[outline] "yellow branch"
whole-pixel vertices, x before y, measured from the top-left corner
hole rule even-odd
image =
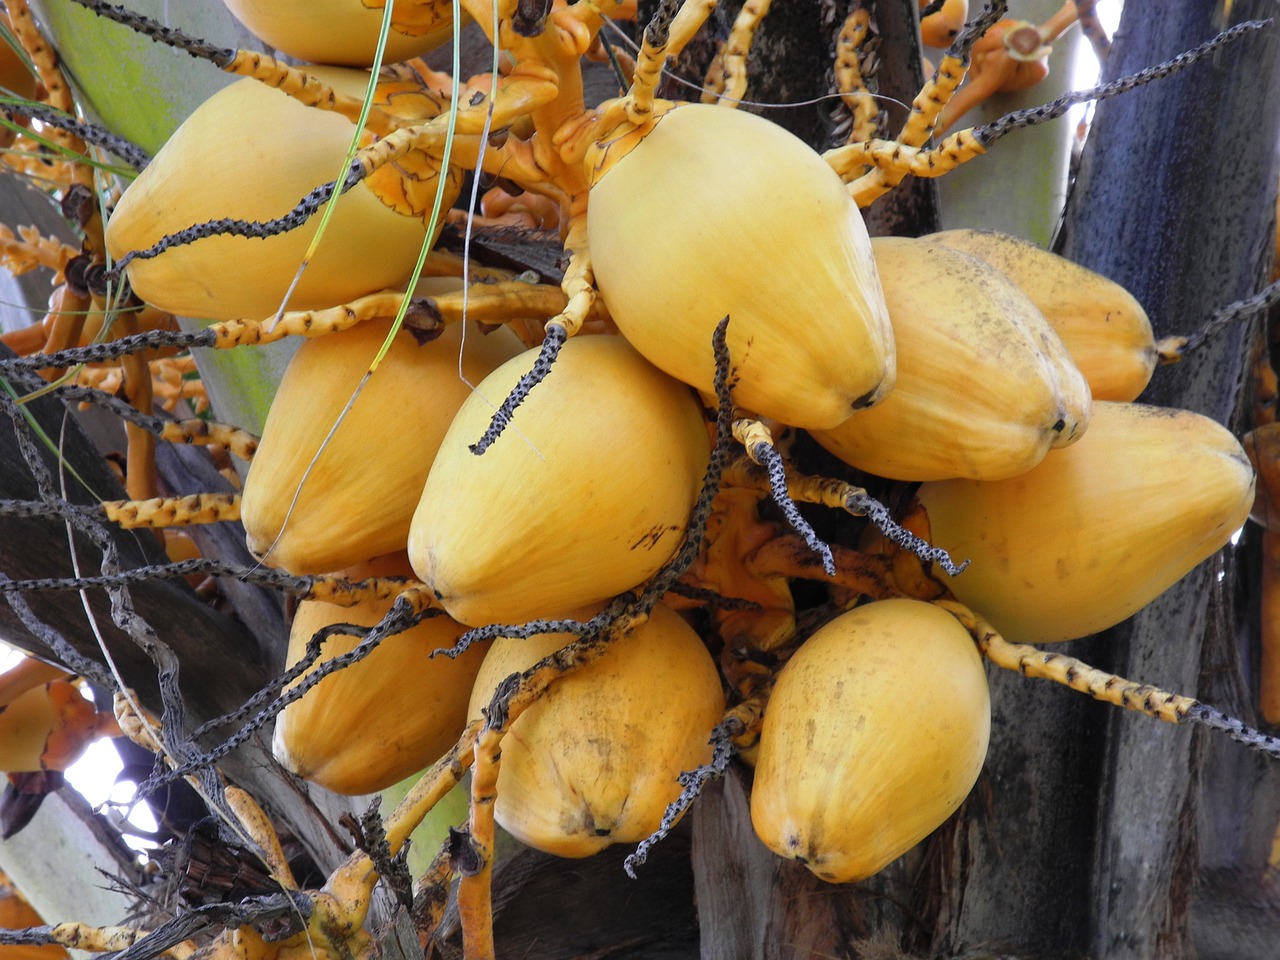
[[[1052,680],[1102,701],[1147,715],[1166,722],[1179,723],[1198,702],[1192,698],[1126,679],[1091,666],[1075,658],[1023,644],[1012,644],[1002,638],[986,620],[958,602],[941,600],[935,602],[953,614],[969,630],[983,655],[997,665],[1032,678]]]
[[[195,525],[240,519],[240,498],[238,494],[218,493],[206,493],[180,497],[139,500],[105,501],[101,506],[108,519],[126,529],[143,528],[158,528]]]

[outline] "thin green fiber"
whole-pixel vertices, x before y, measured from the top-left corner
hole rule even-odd
[[[343,185],[359,147],[359,142],[374,100],[392,17],[394,2],[388,2],[385,6],[373,63],[361,110],[340,171],[335,179],[336,187],[324,207],[314,236],[276,314],[273,324],[279,321],[296,286],[315,253],[326,231],[337,204],[343,193]]]
[[[455,81],[452,89],[447,129],[436,194],[425,239],[389,333],[367,371],[371,374],[385,357],[402,325],[412,298],[413,289],[421,275],[441,216],[447,181],[446,175],[453,147],[459,103],[460,85],[457,80],[461,72],[459,31],[457,27],[461,17],[460,0],[453,0],[452,7],[455,27],[452,54],[452,68]],[[492,76],[497,77],[496,61],[497,51],[495,46],[495,68]],[[492,96],[489,103],[492,109]]]

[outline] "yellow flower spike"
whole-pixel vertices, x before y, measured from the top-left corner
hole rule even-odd
[[[309,578],[309,584],[305,593],[299,595],[298,600],[314,600],[343,607],[352,606],[371,601],[394,600],[399,596],[414,593],[416,589],[414,580],[407,581],[400,576],[384,577],[372,577],[354,583],[341,574],[333,575],[318,575]],[[434,599],[427,592],[428,601],[414,608],[418,613],[431,606]]]
[[[209,952],[210,960],[280,960],[280,955],[283,951],[279,945],[267,943],[258,931],[251,926],[225,930],[214,939]]]
[[[356,895],[343,897],[335,895],[329,888],[311,895],[313,912],[307,926],[312,942],[326,947],[338,957],[366,958],[371,956],[374,942],[370,934],[363,928],[372,902],[372,888],[378,877],[371,866],[369,870],[371,882],[362,885]]]
[[[424,772],[397,807],[384,820],[387,843],[393,854],[400,849],[413,831],[440,800],[457,785],[474,760],[474,748],[483,726],[483,721],[476,721],[469,724],[453,747],[439,760]],[[367,905],[379,877],[369,856],[362,851],[356,851],[331,875],[325,886],[326,895],[338,903],[358,903]]]
[[[113,711],[122,734],[134,743],[151,753],[159,755],[164,753],[164,748],[156,739],[161,729],[161,721],[140,705],[132,691],[117,691],[113,697]]]
[[[227,493],[209,493],[167,498],[155,498],[139,501],[103,501],[101,508],[108,519],[127,529],[196,525],[240,519],[241,500],[239,495]]]
[[[642,46],[636,59],[631,90],[619,103],[629,122],[636,125],[645,124],[654,117],[657,105],[654,96],[664,66],[671,59],[677,56],[698,31],[716,5],[716,0],[683,0],[677,8],[672,4],[664,4],[657,12],[644,31]]]
[[[870,36],[870,11],[865,8],[855,8],[847,17],[837,38],[836,58],[833,70],[837,90],[852,116],[847,143],[858,143],[872,139],[876,133],[879,111],[879,107],[862,74],[861,56],[864,52],[863,47]]]
[[[924,175],[937,176],[951,165],[957,165],[977,154],[985,152],[985,148],[973,149],[969,144],[951,146],[946,140],[934,150],[925,152],[921,149],[933,134],[940,115],[965,77],[968,60],[949,52],[940,61],[937,69],[914,99],[907,119],[896,140],[871,142],[828,151],[824,156],[831,162],[844,151],[859,146],[871,148],[873,143],[884,143],[889,151],[873,153],[852,166],[855,170],[863,164],[871,164],[874,168],[849,183],[849,192],[859,207],[865,207],[900,183],[907,174],[921,175],[909,162],[922,151],[928,159],[920,165],[930,171],[936,166],[939,172]]]
[[[147,931],[132,927],[121,926],[109,927],[93,927],[87,924],[72,922],[53,924],[50,931],[52,941],[70,948],[102,952],[124,950],[147,935]]]
[[[701,97],[702,103],[715,103],[731,109],[737,108],[745,95],[748,84],[748,58],[756,33],[771,7],[771,0],[748,0],[740,9],[729,35],[718,56],[709,69]]]
[[[165,422],[159,434],[159,439],[169,442],[197,445],[224,445],[234,455],[246,461],[251,460],[256,452],[259,438],[240,428],[203,419],[196,418],[186,420]]]
[[[286,890],[297,890],[298,886],[288,862],[275,829],[267,815],[248,792],[236,786],[226,786],[224,793],[225,800],[238,819],[248,835],[261,849],[267,866],[275,880]]]
[[[439,760],[424,772],[395,810],[386,818],[384,824],[389,845],[392,851],[397,851],[439,800],[455,787],[472,764],[474,746],[483,725],[478,721],[468,723],[455,745]],[[334,885],[335,891],[341,887]]]
[[[492,916],[492,876],[495,845],[495,815],[504,731],[486,724],[475,744],[472,770],[470,812],[467,835],[464,840],[468,850],[460,859],[460,873],[457,900],[465,952],[468,960],[492,960],[495,956]]]
[[[1032,678],[1051,680],[1104,702],[1148,715],[1169,723],[1180,723],[1198,702],[1192,698],[1164,691],[1150,685],[1124,679],[1093,667],[1075,658],[1039,649],[1030,645],[1009,643],[982,617],[955,601],[938,600],[933,603],[955,616],[974,638],[982,654],[996,665]]]
[[[210,346],[220,349],[231,349],[239,346],[271,344],[291,336],[318,337],[347,330],[364,321],[394,317],[404,298],[404,292],[392,290],[372,293],[357,298],[346,304],[321,309],[287,311],[275,322],[241,318],[223,321],[211,325],[205,330],[214,337]]]
[[[506,323],[525,317],[539,321],[540,325],[568,309],[568,298],[562,287],[518,281],[476,284],[466,291],[459,290],[432,295],[426,302],[426,306],[446,324],[461,321],[464,303],[467,318],[476,323]],[[607,319],[608,315],[603,304],[593,299],[582,321]]]
[[[902,174],[928,178],[941,176],[962,164],[987,152],[987,145],[979,140],[972,127],[949,136],[933,149],[906,146],[892,140],[876,139],[848,144],[828,150],[823,156],[835,172],[845,178],[854,178],[847,189],[858,207],[864,208],[890,189],[876,182],[868,181],[857,174],[867,166],[890,169],[901,169]]]

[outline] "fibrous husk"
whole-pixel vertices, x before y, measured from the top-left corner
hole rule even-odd
[[[992,231],[957,229],[929,235],[926,239],[961,250],[983,260],[1008,276],[1032,300],[1057,332],[1090,385],[1095,400],[1134,401],[1147,386],[1158,360],[1153,331],[1145,310],[1127,290],[1110,279],[1020,238]]]
[[[454,618],[474,626],[555,617],[630,589],[652,576],[678,549],[709,458],[709,443],[700,405],[690,389],[651,365],[620,336],[579,336],[566,342],[545,381],[532,390],[502,437],[478,457],[469,447],[482,436],[496,407],[534,363],[536,349],[511,360],[484,380],[455,416],[429,474],[410,530],[409,553],[415,570]]]
[[[659,603],[646,623],[613,642],[601,657],[557,679],[544,695],[514,721],[502,745],[495,814],[497,822],[521,841],[546,852],[569,857],[588,856],[613,843],[639,841],[657,830],[668,805],[682,792],[677,776],[711,760],[710,732],[723,716],[724,700],[716,665],[697,633],[676,613]],[[563,633],[522,639],[504,638],[495,641],[476,681],[469,712],[472,719],[479,717],[500,682],[554,652],[574,638]]]
[[[455,413],[471,393],[471,386],[459,376],[459,355],[464,376],[474,384],[522,349],[521,341],[505,327],[484,336],[474,324],[449,326],[439,338],[421,345],[409,330],[399,330],[389,351],[339,424],[339,419],[391,328],[390,320],[365,321],[351,329],[308,340],[297,351],[274,398],[243,492],[242,513],[249,549],[265,562],[297,574],[330,572],[370,558],[405,548],[412,516],[435,454]]]
[[[444,615],[426,618],[410,629],[384,638],[367,657],[326,677],[299,700],[285,708],[276,720],[272,752],[291,772],[340,794],[364,794],[384,789],[438,760],[454,743],[464,727],[469,692],[489,644],[477,642],[456,658],[430,655],[453,645],[466,628]],[[390,611],[394,597],[347,607],[311,599],[300,603],[290,630],[288,661],[290,667],[300,660],[314,633],[330,625],[344,623],[371,628]],[[343,571],[350,581],[377,576],[413,578],[407,557],[401,552]],[[353,650],[364,637],[336,632],[325,641],[317,666]]]

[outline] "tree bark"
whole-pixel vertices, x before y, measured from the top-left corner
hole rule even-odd
[[[1226,50],[1210,63],[1100,105],[1066,212],[1060,244],[1063,254],[1122,283],[1145,305],[1158,336],[1192,332],[1220,306],[1260,290],[1270,263],[1280,121],[1280,38],[1273,26]],[[1205,831],[1215,820],[1240,822],[1240,785],[1221,775],[1229,769],[1253,782],[1249,803],[1266,826],[1251,824],[1251,849],[1238,849],[1232,866],[1244,884],[1260,883],[1269,833],[1276,823],[1277,786],[1274,764],[1267,766],[1220,738],[1163,731],[1116,716],[1109,718],[1091,901],[1091,952],[1110,957],[1177,957],[1214,951],[1214,943],[1192,944],[1193,888],[1214,889],[1197,867],[1207,853],[1220,870],[1226,867],[1219,829]],[[1238,614],[1221,562],[1205,564],[1130,621],[1109,633],[1104,667],[1187,693],[1200,691],[1202,673],[1226,667],[1235,683],[1216,683],[1213,692],[1235,689],[1234,705],[1252,719],[1239,662],[1223,664],[1222,653],[1233,648]],[[1229,425],[1237,425],[1256,326],[1239,324],[1177,366],[1159,371],[1143,400],[1197,410]],[[1162,5],[1129,2],[1107,69],[1114,76],[1161,60],[1210,38],[1221,26],[1221,4],[1206,2]],[[1231,6],[1233,23],[1274,14],[1274,4],[1245,1]]]

